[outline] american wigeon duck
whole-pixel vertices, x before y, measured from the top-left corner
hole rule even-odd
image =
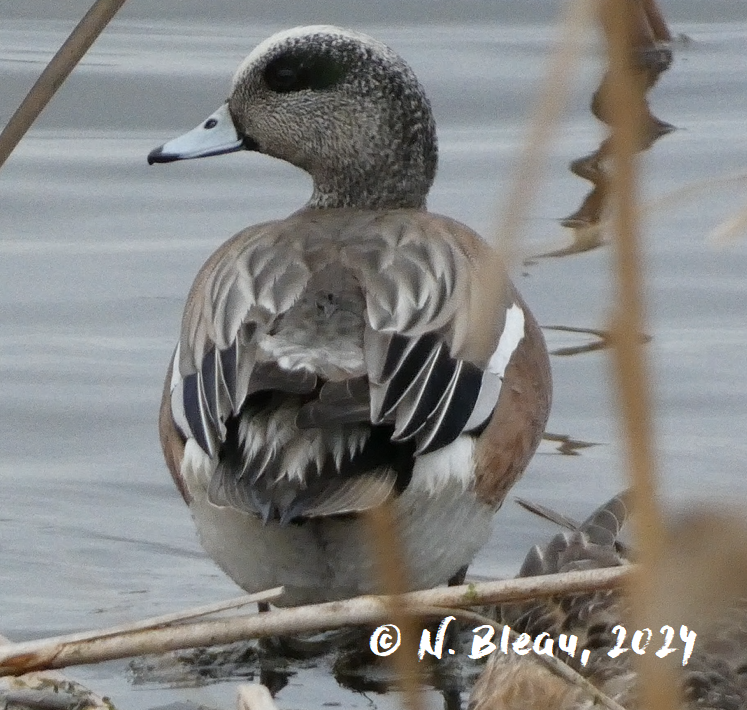
[[[743,596],[747,581],[747,531],[741,510],[732,518],[714,511],[694,513],[667,529],[664,558],[659,581],[662,597],[655,605],[675,633],[667,642],[682,702],[677,706],[685,710],[739,710],[747,707],[747,602]],[[555,641],[554,653],[615,702],[629,709],[640,707],[637,670],[633,645],[649,654],[661,653],[666,637],[660,623],[654,624],[649,644],[644,633],[636,643],[627,597],[618,590],[603,590],[501,605],[499,617],[517,633],[527,633],[534,639],[544,633]],[[532,547],[518,575],[524,577],[626,565],[632,553],[618,538],[630,514],[630,492],[611,498],[580,525],[551,512],[545,516],[573,531],[556,534],[547,545]],[[469,710],[584,710],[601,707],[587,691],[560,679],[532,653],[523,656],[493,652],[470,697]],[[576,649],[571,658],[557,643],[561,634],[577,636]],[[622,653],[611,653],[618,643]],[[624,636],[613,630],[624,628]]]
[[[288,218],[249,227],[221,246],[202,267],[189,294],[179,340],[166,379],[160,415],[161,441],[169,470],[193,514],[205,550],[247,592],[284,585],[282,604],[310,603],[377,591],[369,532],[361,514],[391,500],[409,566],[411,588],[428,588],[448,581],[464,570],[488,538],[493,515],[530,460],[542,436],[550,406],[551,382],[547,350],[538,324],[510,281],[496,267],[495,253],[471,228],[426,210],[426,198],[436,173],[437,147],[432,109],[412,69],[388,47],[365,35],[331,26],[310,26],[280,32],[261,43],[237,69],[228,100],[200,126],[152,151],[150,164],[214,155],[245,149],[280,158],[311,174],[314,192],[305,206]]]

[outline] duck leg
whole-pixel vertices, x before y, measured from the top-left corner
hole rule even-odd
[[[446,585],[450,587],[455,586],[459,586],[463,584],[468,570],[468,565],[463,565],[448,581]]]

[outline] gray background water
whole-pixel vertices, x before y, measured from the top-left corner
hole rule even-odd
[[[261,39],[280,28],[311,22],[332,22],[369,32],[390,44],[410,61],[431,96],[439,126],[441,165],[429,207],[462,220],[489,237],[494,234],[553,38],[557,4],[538,0],[499,3],[422,0],[416,2],[260,3],[130,0],[0,172],[0,632],[20,640],[126,621],[235,595],[237,590],[200,551],[189,515],[167,476],[156,437],[156,415],[165,368],[173,347],[185,295],[198,268],[218,243],[248,224],[285,215],[305,201],[310,183],[294,168],[252,153],[150,168],[144,159],[150,149],[198,123],[223,101],[235,65]],[[699,189],[648,214],[644,229],[650,363],[654,366],[658,465],[669,507],[700,500],[744,505],[747,416],[747,240],[718,250],[706,240],[708,232],[745,203],[745,181],[720,179],[747,172],[747,27],[742,0],[677,3],[663,4],[673,29],[691,39],[677,44],[675,64],[650,95],[654,114],[679,127],[642,157],[642,194],[650,201],[697,182]],[[556,395],[549,431],[598,444],[565,457],[545,442],[515,492],[580,517],[625,485],[608,354],[597,352],[553,359]],[[557,221],[575,210],[589,186],[567,170],[568,162],[593,150],[605,132],[588,111],[589,98],[603,72],[599,49],[591,38],[573,81],[570,104],[557,131],[534,207],[517,247],[524,256],[564,246],[571,236]],[[611,250],[606,246],[587,253],[514,266],[514,278],[542,324],[604,328],[613,304]],[[85,1],[0,0],[0,124],[4,123],[87,6]],[[123,662],[73,672],[123,708],[155,706],[179,698],[225,707],[234,703],[231,686],[179,691],[129,686]],[[529,547],[553,532],[509,501],[498,516],[495,534],[472,570],[480,575],[512,575]],[[316,708],[333,696],[323,670],[301,673],[279,697],[283,707]],[[551,347],[580,344],[587,336],[546,331]],[[341,695],[347,706],[365,706],[369,700]]]

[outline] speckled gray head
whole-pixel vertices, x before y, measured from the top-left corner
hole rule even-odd
[[[429,102],[413,71],[393,50],[366,35],[332,26],[305,26],[281,32],[262,42],[237,68],[228,102],[192,131],[157,148],[148,156],[149,164],[221,154],[242,149],[255,150],[286,161],[310,173],[315,187],[308,207],[351,207],[377,209],[408,207],[423,208],[436,171],[437,155],[435,124]]]

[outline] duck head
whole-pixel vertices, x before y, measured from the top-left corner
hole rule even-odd
[[[282,159],[308,172],[315,182],[308,208],[346,207],[370,209],[423,208],[436,171],[437,153],[435,123],[429,102],[413,71],[396,53],[383,44],[363,34],[330,26],[307,26],[280,32],[263,41],[241,64],[235,74],[228,101],[195,129],[153,150],[147,158],[150,164],[223,154],[245,149]]]

